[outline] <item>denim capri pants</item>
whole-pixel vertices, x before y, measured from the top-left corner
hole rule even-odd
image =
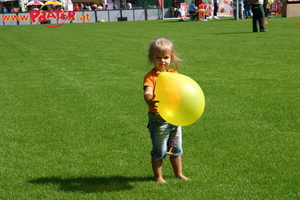
[[[149,119],[147,128],[148,128],[150,133],[150,137],[152,141],[152,148],[151,155],[153,155],[156,161],[164,159],[171,147],[173,147],[171,156],[181,156],[183,152],[182,145],[182,135],[181,126],[176,126],[171,124],[167,122],[157,113],[148,112],[148,115]]]

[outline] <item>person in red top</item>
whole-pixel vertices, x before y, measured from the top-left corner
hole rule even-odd
[[[182,148],[182,144],[181,127],[173,125],[165,121],[159,114],[157,110],[157,105],[156,105],[159,101],[155,99],[155,90],[158,73],[156,72],[162,72],[177,73],[179,63],[180,59],[176,55],[173,44],[169,39],[163,38],[155,38],[150,44],[148,51],[149,51],[148,58],[150,62],[154,66],[152,70],[145,75],[144,80],[144,99],[148,106],[149,111],[148,114],[148,126],[152,143],[151,159],[153,174],[154,172],[154,178],[157,183],[167,183],[164,179],[162,175],[162,166],[163,160],[168,153],[170,156],[170,160],[175,176],[180,179],[187,180],[191,180],[182,174],[182,163],[181,156],[183,152]],[[175,66],[175,70],[167,68],[172,64]],[[167,153],[168,149],[172,149],[172,152],[168,152]]]
[[[80,8],[76,2],[74,10],[76,11],[80,11]]]

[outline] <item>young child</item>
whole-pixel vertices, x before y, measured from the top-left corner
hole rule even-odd
[[[165,121],[159,114],[157,110],[157,105],[156,105],[159,101],[155,99],[155,95],[154,94],[158,72],[162,72],[177,73],[178,68],[180,59],[176,55],[173,44],[171,41],[165,38],[156,38],[150,43],[148,57],[149,61],[155,66],[144,78],[144,97],[145,101],[148,105],[149,110],[148,115],[148,127],[150,135],[152,141],[151,162],[155,180],[158,183],[168,183],[163,179],[162,172],[162,166],[163,160],[167,154],[170,154],[170,160],[174,173],[177,178],[185,180],[190,180],[182,174],[182,165],[181,156],[183,152],[182,147],[181,127],[173,125]],[[175,66],[175,70],[168,69],[171,63]],[[169,152],[171,148],[172,152]]]

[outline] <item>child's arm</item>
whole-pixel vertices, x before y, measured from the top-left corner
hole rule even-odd
[[[160,101],[154,100],[153,88],[149,86],[145,86],[144,89],[144,97],[145,101],[148,105],[154,107],[158,107],[155,104]]]

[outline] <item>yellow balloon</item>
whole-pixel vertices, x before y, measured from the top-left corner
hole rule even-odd
[[[205,105],[205,100],[203,92],[199,85],[192,79],[186,76],[181,74],[165,72],[161,72],[158,76],[157,81],[155,92],[155,99],[160,102],[157,103],[159,113],[163,119],[170,123],[174,125],[181,126],[186,126],[194,123],[200,118],[203,113]]]

